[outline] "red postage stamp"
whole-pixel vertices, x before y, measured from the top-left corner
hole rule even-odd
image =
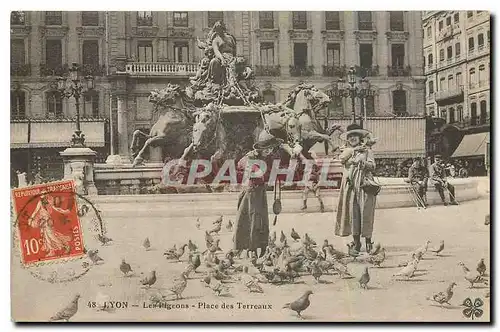
[[[16,213],[22,259],[24,264],[31,264],[43,261],[57,260],[85,255],[81,227],[78,215],[76,195],[74,188],[74,181],[66,180],[28,187],[13,190],[14,209]]]

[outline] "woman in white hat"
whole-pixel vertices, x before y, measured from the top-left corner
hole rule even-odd
[[[373,175],[376,166],[373,153],[371,147],[375,142],[370,131],[364,129],[360,126],[356,124],[352,124],[347,127],[347,131],[341,134],[340,138],[346,141],[346,145],[340,155],[340,160],[344,168],[340,189],[335,228],[335,235],[344,237],[352,234],[353,238],[352,248],[359,253],[361,246],[361,236],[366,238],[366,251],[370,252],[373,244],[372,237],[376,196],[380,190],[380,186],[375,181]]]

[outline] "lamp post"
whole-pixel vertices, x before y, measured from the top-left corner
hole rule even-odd
[[[76,104],[76,128],[75,132],[72,136],[71,143],[71,147],[84,147],[85,135],[81,132],[80,117],[80,98],[84,92],[90,91],[94,89],[94,77],[90,75],[83,77],[80,74],[80,68],[77,63],[73,63],[71,68],[69,70],[69,77],[57,77],[57,89],[61,95],[66,98],[74,97]]]

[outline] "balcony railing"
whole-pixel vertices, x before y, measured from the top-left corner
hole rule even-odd
[[[462,129],[466,129],[472,127],[483,126],[487,126],[491,125],[490,120],[490,115],[488,114],[484,117],[479,116],[473,117],[464,117],[462,121],[457,121],[459,122],[454,123],[454,125]]]
[[[30,64],[19,64],[11,63],[11,76],[29,76],[31,73],[31,68]]]
[[[296,66],[290,65],[290,75],[294,77],[303,76],[313,76],[314,74],[314,67],[312,66],[305,66],[307,67],[300,66]]]
[[[378,66],[369,67],[365,67],[355,66],[356,75],[360,76],[361,77],[367,77],[378,76],[379,74],[379,66],[377,65]]]
[[[81,69],[83,74],[85,75],[100,76],[105,76],[106,72],[106,69],[104,65],[96,64],[84,64]]]
[[[463,98],[463,87],[459,87],[457,88],[453,88],[443,91],[437,91],[436,94],[436,98],[435,96],[436,101],[441,101],[456,97],[460,97],[461,95]]]
[[[67,64],[52,66],[45,64],[41,64],[40,67],[40,76],[63,76],[68,73],[69,68]]]
[[[198,63],[171,63],[149,62],[137,62],[135,63],[128,63],[125,70],[128,75],[135,76],[187,76],[196,74],[198,67]]]
[[[255,75],[258,76],[269,76],[276,77],[280,76],[281,72],[281,70],[280,65],[267,65],[269,66],[256,65],[255,68]]]
[[[404,67],[402,66],[388,66],[388,76],[392,77],[401,76],[408,77],[406,76],[411,76],[411,67],[409,66]]]
[[[346,74],[346,66],[332,66],[324,65],[323,68],[323,76],[330,77],[344,77]]]

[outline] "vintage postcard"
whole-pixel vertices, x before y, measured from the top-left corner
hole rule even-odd
[[[490,13],[486,11],[15,11],[11,11],[11,286],[12,320],[19,322],[490,322],[491,245],[490,240]]]

